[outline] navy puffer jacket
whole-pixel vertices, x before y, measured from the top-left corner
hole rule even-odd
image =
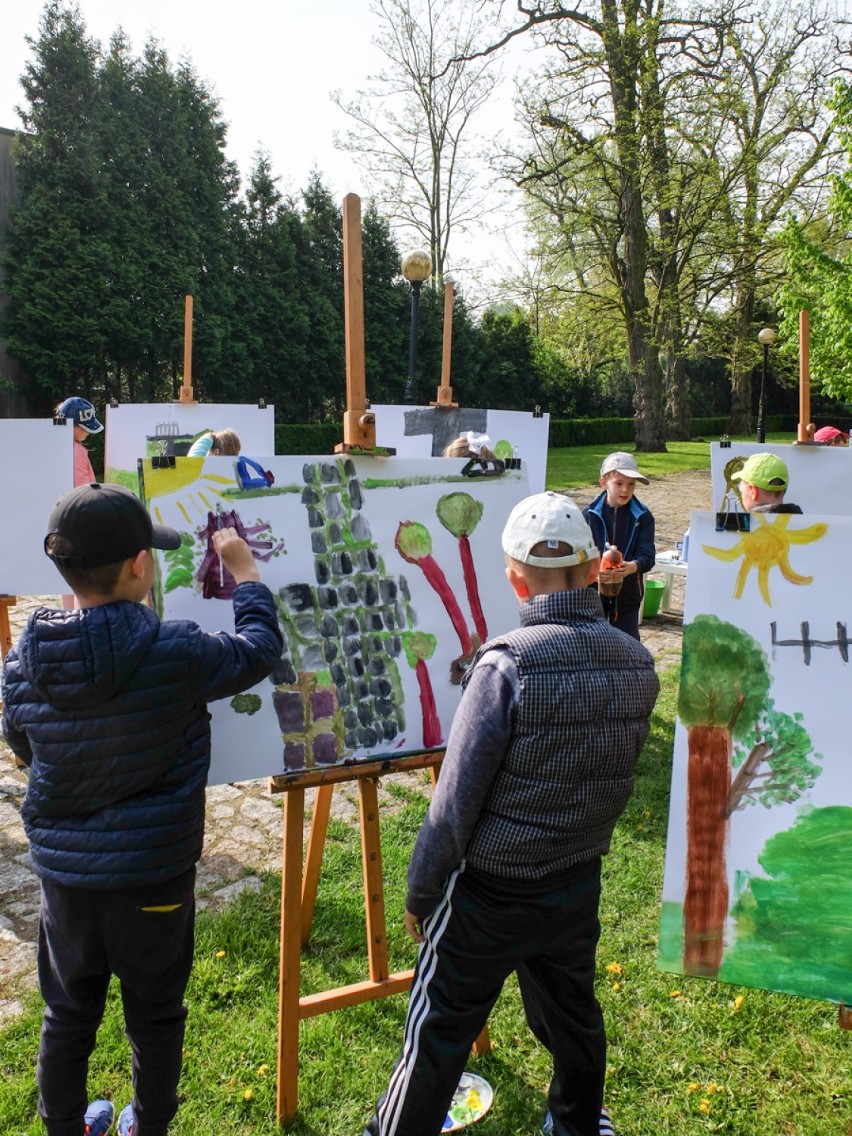
[[[3,681],[3,731],[13,751],[31,768],[22,814],[37,874],[60,885],[88,888],[117,888],[162,882],[190,868],[202,853],[205,793],[210,757],[209,701],[239,693],[268,676],[280,657],[282,641],[271,593],[263,583],[241,583],[234,592],[235,634],[207,634],[193,623],[181,620],[162,622],[145,606],[123,601],[76,611],[37,609],[5,663]]]

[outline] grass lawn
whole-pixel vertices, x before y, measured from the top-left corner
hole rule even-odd
[[[601,462],[614,448],[610,445],[597,445],[552,449],[548,451],[546,484],[549,489],[564,490],[598,483]],[[639,454],[637,458],[641,471],[651,477],[657,477],[695,469],[710,469],[710,441],[693,441],[688,442],[668,442],[666,453]],[[794,433],[767,434],[767,443],[792,443],[797,439]],[[732,441],[753,442],[755,438],[748,436],[731,436]],[[628,451],[633,452],[633,446],[627,446]]]
[[[677,674],[669,669],[639,767],[635,794],[619,825],[605,869],[598,979],[609,1035],[607,1099],[620,1136],[771,1133],[775,1136],[845,1136],[852,1120],[851,1036],[838,1028],[835,1006],[659,972],[656,968],[657,918],[663,866]],[[278,1130],[274,1120],[280,877],[270,873],[258,894],[248,892],[221,914],[199,916],[195,967],[188,994],[190,1009],[181,1105],[171,1136],[272,1136]],[[301,1026],[300,1114],[290,1131],[300,1136],[358,1136],[387,1080],[401,1039],[406,998],[398,996],[312,1019]],[[337,821],[330,829],[312,938],[303,955],[304,992],[319,991],[366,977],[359,832]],[[509,983],[490,1020],[493,1053],[471,1062],[495,1087],[493,1111],[473,1130],[480,1136],[537,1136],[548,1078],[547,1057],[525,1027],[516,985]],[[33,1077],[41,1007],[33,995],[24,1016],[0,1033],[0,1134],[41,1136]],[[425,808],[425,799],[413,789],[395,789],[401,809],[382,823],[391,967],[398,970],[412,964],[415,950],[401,928],[405,870],[410,849]],[[123,1036],[120,1005],[113,990],[90,1070],[90,1094],[111,1097],[119,1110],[129,1099],[129,1053]]]

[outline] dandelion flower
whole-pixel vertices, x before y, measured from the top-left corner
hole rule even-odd
[[[253,1090],[250,1088],[246,1088],[243,1094],[243,1099],[247,1101],[253,1098]]]
[[[711,1103],[709,1099],[705,1098],[700,1101],[699,1107],[699,1111],[705,1114],[709,1114],[711,1107]]]
[[[612,990],[616,992],[620,990],[621,988],[621,983],[615,981],[612,985]]]
[[[623,973],[623,968],[621,964],[617,962],[611,962],[606,965],[606,971],[611,974],[619,975]]]
[[[226,950],[220,950],[215,953],[215,958],[220,959],[226,957]]]
[[[699,1090],[701,1087],[700,1083],[696,1082],[690,1082],[687,1087],[687,1094],[691,1094]]]
[[[719,1087],[715,1081],[713,1081],[707,1084],[707,1092],[710,1094],[719,1091]]]
[[[732,1007],[735,1012],[739,1010],[744,1002],[744,995],[739,995],[733,1000]]]
[[[269,1069],[269,1065],[265,1063],[260,1065],[257,1071],[259,1076],[264,1077],[268,1075]]]
[[[670,998],[679,998],[681,995],[681,991],[679,990],[674,990],[670,992]]]

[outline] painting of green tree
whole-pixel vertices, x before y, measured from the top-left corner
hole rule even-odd
[[[765,875],[748,878],[732,910],[736,934],[719,973],[724,981],[852,1003],[852,807],[839,805],[815,809],[803,809],[794,826],[769,838],[759,859]],[[814,928],[820,931],[820,951],[813,952]]]
[[[671,903],[665,906],[661,926],[661,959],[672,959],[674,942],[683,943],[680,969],[689,974],[718,978],[725,953],[725,934],[730,908],[726,853],[732,815],[758,803],[765,807],[797,801],[813,784],[821,769],[801,714],[779,711],[768,695],[772,679],[767,656],[758,642],[741,628],[710,614],[697,615],[685,628],[678,714],[687,731],[688,747],[686,838],[686,888],[682,911],[682,928],[677,928]]]

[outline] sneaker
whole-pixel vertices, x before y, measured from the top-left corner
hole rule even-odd
[[[599,1136],[615,1136],[615,1131],[608,1112],[606,1108],[602,1108],[599,1124]],[[545,1116],[544,1122],[541,1130],[542,1136],[554,1136],[554,1123],[549,1109]]]
[[[135,1128],[135,1117],[133,1111],[132,1105],[128,1104],[119,1115],[117,1131],[119,1136],[134,1136]]]
[[[84,1130],[85,1136],[105,1136],[112,1125],[114,1117],[114,1107],[112,1103],[103,1099],[89,1103],[84,1118]]]

